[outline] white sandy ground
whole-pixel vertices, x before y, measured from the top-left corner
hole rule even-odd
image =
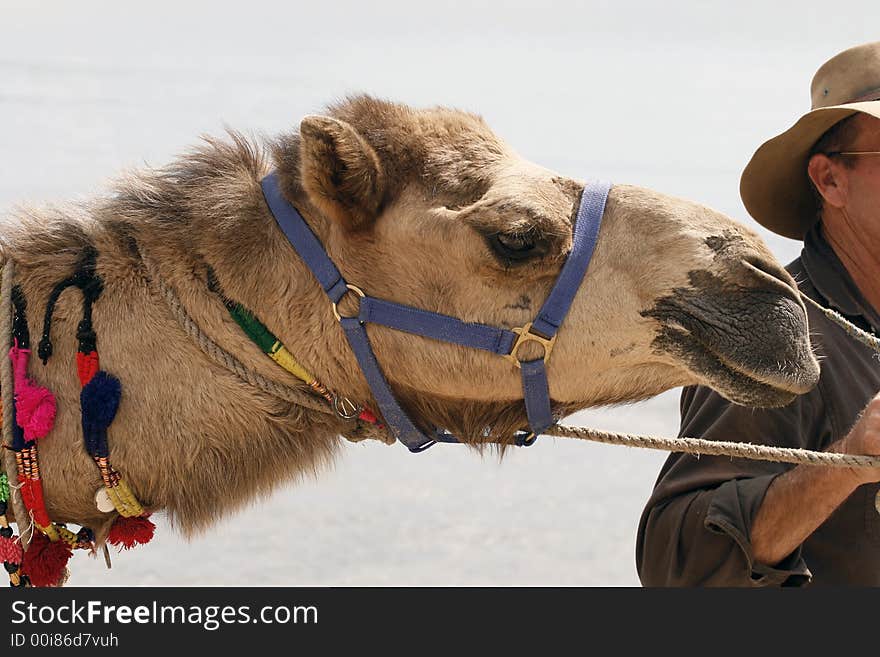
[[[876,38],[880,6],[873,0],[828,4],[820,2],[482,2],[174,2],[126,3],[79,0],[75,3],[0,0],[0,211],[22,201],[60,200],[86,196],[124,167],[163,163],[205,132],[219,134],[225,124],[250,132],[274,134],[346,93],[364,91],[417,105],[444,104],[477,111],[525,156],[568,175],[639,184],[702,202],[747,221],[737,193],[739,172],[759,143],[787,126],[807,108],[809,80],[817,66],[840,49]],[[284,488],[187,543],[159,516],[157,539],[147,547],[115,556],[112,571],[79,553],[72,562],[71,585],[638,585],[633,556],[637,520],[665,454],[543,437],[532,449],[512,451],[502,463],[457,446],[438,446],[423,455],[409,455],[402,446],[347,445],[335,469],[317,479]],[[677,390],[645,403],[579,414],[573,421],[616,430],[673,435],[677,428]],[[751,222],[783,263],[798,255],[799,244],[771,235]]]

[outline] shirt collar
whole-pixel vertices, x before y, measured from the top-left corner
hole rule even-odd
[[[846,316],[862,316],[876,332],[880,332],[880,316],[865,299],[845,267],[824,237],[820,222],[816,222],[804,238],[804,245],[801,255],[801,260],[813,285],[830,306],[834,307]]]

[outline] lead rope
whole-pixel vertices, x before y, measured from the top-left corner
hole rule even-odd
[[[710,440],[684,437],[670,438],[646,435],[623,434],[566,425],[555,425],[544,431],[546,435],[587,440],[603,443],[694,454],[717,455],[798,464],[840,467],[880,467],[880,457],[822,452],[793,448],[782,448],[757,444]],[[181,327],[210,358],[247,382],[280,399],[328,414],[336,414],[311,394],[267,379],[242,363],[206,335],[188,313],[172,289],[161,278],[155,265],[141,250],[141,257],[153,282]],[[818,305],[805,295],[801,295],[849,333],[880,354],[880,340],[852,325],[835,312]],[[390,444],[395,441],[386,430],[359,421],[357,428],[359,439],[365,437],[374,438]]]
[[[846,333],[871,349],[878,354],[880,354],[880,339],[870,334],[851,323],[838,313],[830,309],[822,306],[808,296],[801,294],[801,298],[805,300],[814,307],[824,314],[828,319],[837,324],[844,329]]]

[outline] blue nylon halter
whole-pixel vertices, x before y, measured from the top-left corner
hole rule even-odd
[[[455,436],[436,427],[430,437],[418,429],[399,404],[382,372],[371,346],[366,330],[367,322],[426,337],[491,352],[507,358],[520,368],[530,433],[523,432],[517,438],[517,444],[526,445],[555,422],[552,413],[545,363],[553,346],[557,332],[567,314],[591,260],[611,184],[606,182],[589,183],[584,190],[574,227],[572,248],[550,294],[533,322],[511,330],[463,321],[453,317],[367,296],[357,288],[347,283],[301,215],[282,195],[276,172],[260,181],[264,196],[271,212],[290,243],[312,272],[328,296],[386,423],[396,438],[412,452],[421,452],[438,442],[460,442]],[[361,296],[358,316],[340,317],[335,306],[349,290]],[[527,342],[538,342],[545,350],[541,358],[521,362],[516,356],[518,348]]]

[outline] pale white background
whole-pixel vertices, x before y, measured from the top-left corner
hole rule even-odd
[[[446,104],[482,113],[493,128],[528,158],[575,177],[600,176],[699,200],[756,227],[783,263],[797,256],[800,244],[770,235],[747,217],[737,194],[740,171],[759,143],[789,126],[809,106],[808,85],[815,69],[838,50],[880,37],[878,2],[676,2],[482,2],[216,2],[53,2],[0,0],[0,213],[18,202],[87,197],[124,166],[161,165],[205,133],[221,134],[224,125],[268,135],[295,126],[299,118],[349,93],[362,91],[418,105]],[[335,468],[313,481],[282,489],[191,542],[183,541],[160,515],[157,537],[150,546],[115,556],[112,571],[78,553],[72,563],[72,585],[638,585],[633,556],[637,520],[665,454],[542,438],[535,447],[510,454],[502,463],[455,446],[440,446],[415,457],[400,446],[346,445]],[[646,403],[582,413],[572,420],[603,428],[673,435],[678,426],[677,390]]]

